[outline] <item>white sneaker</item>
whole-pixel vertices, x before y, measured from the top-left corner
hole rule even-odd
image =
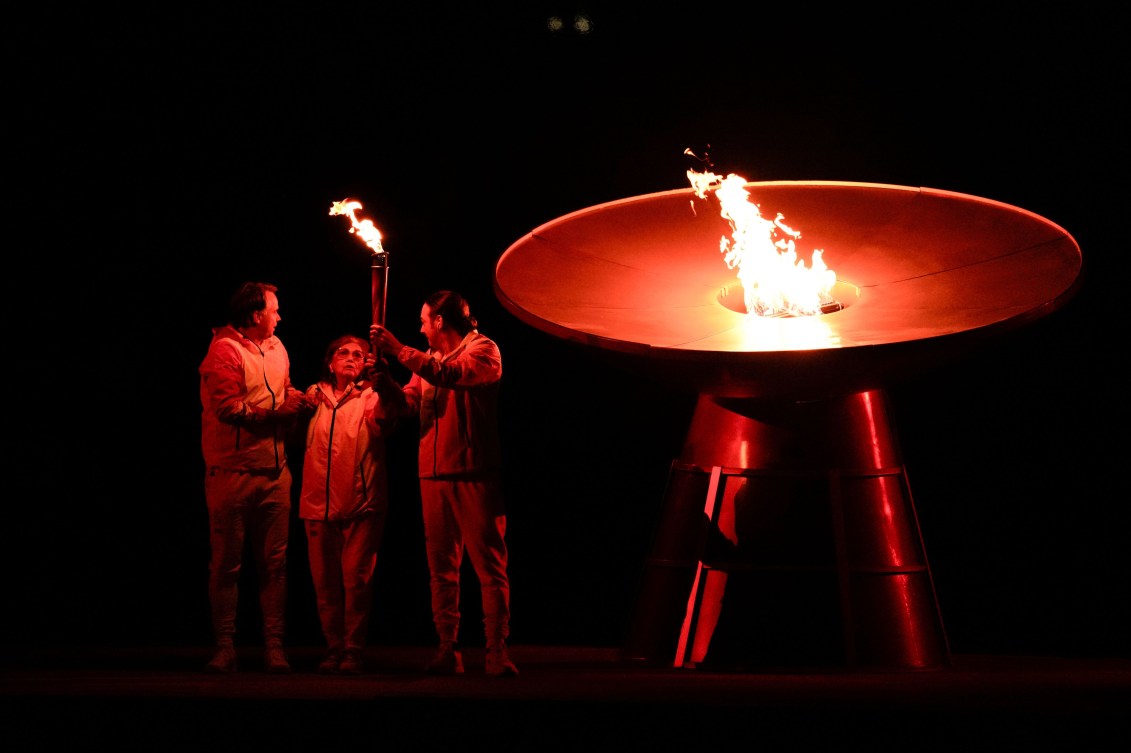
[[[271,644],[265,648],[265,667],[267,672],[271,674],[291,674],[292,668],[281,645]]]
[[[360,675],[363,671],[363,658],[361,649],[349,648],[344,651],[338,669],[339,673],[347,675]]]
[[[515,665],[510,658],[508,650],[505,644],[497,644],[492,646],[487,646],[486,659],[486,674],[494,676],[518,676],[519,673]]]
[[[459,674],[464,672],[464,666],[461,652],[456,648],[456,644],[450,641],[446,641],[441,643],[436,652],[425,668],[425,673],[446,675],[453,674]]]
[[[220,646],[214,655],[205,667],[205,672],[216,674],[227,674],[236,672],[238,667],[237,654],[233,646]]]
[[[326,654],[318,666],[318,673],[323,674],[334,674],[338,673],[342,660],[342,652],[336,649],[330,649]]]

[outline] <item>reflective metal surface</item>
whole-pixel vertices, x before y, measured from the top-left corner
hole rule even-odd
[[[625,645],[626,656],[645,661],[706,668],[749,669],[844,666],[925,669],[948,664],[949,651],[908,483],[883,392],[878,390],[811,402],[718,399],[701,395],[679,459],[673,464],[656,537],[641,578],[640,593]]]
[[[890,376],[924,368],[966,350],[971,344],[1030,322],[1063,306],[1075,291],[1083,260],[1077,243],[1063,228],[1026,210],[978,197],[932,189],[873,184],[822,182],[747,183],[751,198],[767,218],[779,213],[802,234],[797,246],[803,257],[818,248],[839,281],[832,292],[844,309],[815,317],[765,318],[743,314],[741,287],[719,250],[719,240],[730,232],[714,201],[697,199],[691,188],[628,198],[580,210],[542,225],[510,246],[496,264],[495,285],[500,302],[522,321],[549,334],[604,351],[631,369],[646,364],[656,377],[713,395],[817,397],[884,386]]]
[[[764,218],[779,215],[801,234],[797,247],[803,259],[817,248],[838,279],[832,293],[841,308],[818,316],[769,318],[747,316],[736,272],[727,267],[719,243],[731,230],[714,201],[698,199],[691,188],[629,198],[580,210],[542,225],[510,246],[496,264],[495,287],[500,302],[520,320],[546,333],[605,355],[610,363],[700,394],[680,457],[674,463],[625,649],[633,659],[679,666],[748,669],[834,666],[929,669],[949,663],[948,645],[903,463],[887,411],[884,387],[898,377],[921,371],[1055,311],[1067,302],[1079,286],[1082,258],[1077,242],[1059,226],[1026,210],[982,198],[940,190],[860,183],[777,182],[745,184]]]

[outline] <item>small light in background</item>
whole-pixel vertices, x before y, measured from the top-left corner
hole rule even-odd
[[[577,33],[583,35],[591,33],[593,29],[593,20],[587,15],[582,13],[574,16],[572,24],[570,28]],[[547,18],[546,25],[548,29],[551,33],[559,33],[566,29],[566,24],[564,19],[560,16],[551,16]]]

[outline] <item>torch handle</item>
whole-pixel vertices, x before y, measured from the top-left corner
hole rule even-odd
[[[383,326],[385,322],[388,274],[388,258],[386,253],[379,253],[372,256],[371,271],[371,287],[372,323]],[[374,354],[379,360],[382,356],[381,349],[374,346]]]
[[[372,278],[371,283],[372,323],[384,326],[385,321],[388,274],[387,254],[372,255],[371,274]]]

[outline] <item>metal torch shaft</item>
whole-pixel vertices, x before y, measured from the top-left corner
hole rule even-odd
[[[371,271],[371,278],[372,323],[384,326],[385,321],[388,274],[388,257],[386,253],[379,253],[372,256]]]
[[[372,323],[383,326],[385,322],[388,274],[388,255],[382,252],[373,254],[371,265],[371,287]],[[382,356],[381,348],[374,346],[374,354],[379,360]]]

